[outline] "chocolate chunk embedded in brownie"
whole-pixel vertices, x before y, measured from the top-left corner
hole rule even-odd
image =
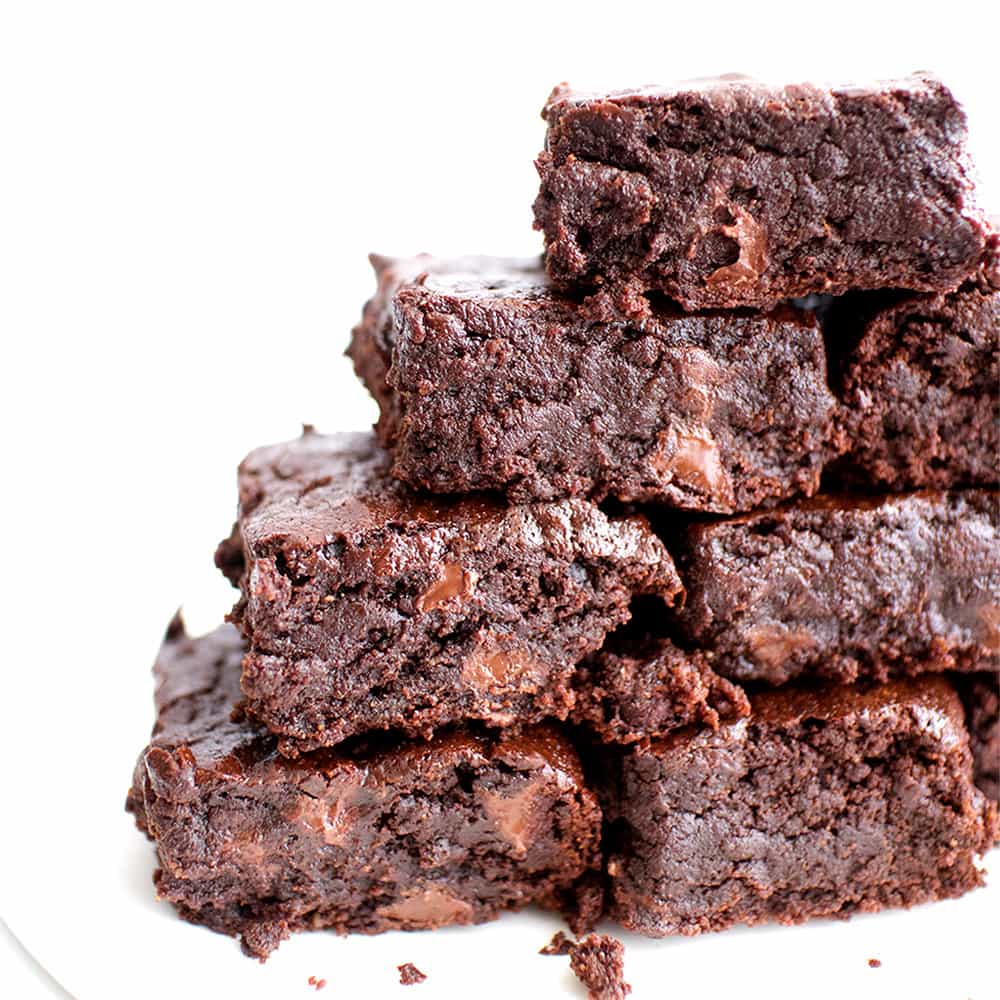
[[[955,679],[966,708],[968,725],[975,766],[975,779],[978,786],[993,800],[1000,800],[1000,677],[995,673],[984,673]]]
[[[960,702],[946,677],[927,675],[865,690],[857,685],[816,691],[785,689],[754,695],[750,717],[710,730],[687,731],[633,748],[607,783],[605,795],[613,824],[608,869],[611,882],[612,916],[629,928],[651,935],[687,934],[770,921],[792,923],[958,896],[983,883],[973,858],[991,847],[997,830],[996,808],[972,783],[972,760]]]
[[[155,668],[157,719],[151,742],[138,761],[128,804],[141,828],[156,842],[161,868],[156,875],[157,892],[189,920],[244,939],[246,949],[262,958],[292,930],[324,927],[363,933],[479,922],[534,901],[556,904],[556,894],[598,863],[600,814],[571,745],[551,727],[538,727],[501,739],[454,731],[428,742],[318,752],[290,761],[277,752],[276,741],[260,724],[233,718],[231,710],[238,697],[243,641],[230,625],[193,640],[175,627],[165,641]]]
[[[1000,660],[1000,549],[996,492],[972,490],[947,493],[931,492],[875,498],[818,497],[778,510],[689,526],[677,555],[688,594],[679,620],[690,641],[711,654],[712,669],[731,679],[779,684],[803,675],[841,680],[953,669],[968,671],[996,668]]]
[[[830,470],[831,480],[855,487],[899,490],[912,488],[992,485],[1000,481],[1000,293],[971,283],[948,295],[894,295],[882,305],[868,307],[866,296],[848,296],[834,304],[828,324],[831,346],[853,344],[844,359],[839,380],[849,453]]]
[[[537,161],[542,187],[535,204],[536,226],[545,233],[548,272],[559,285],[607,286],[615,297],[639,312],[645,307],[640,294],[658,289],[690,309],[767,306],[788,297],[887,287],[936,292],[952,291],[981,267],[990,237],[989,225],[977,207],[966,155],[966,116],[950,92],[936,79],[922,75],[872,85],[828,88],[808,84],[773,87],[740,76],[694,81],[672,87],[592,94],[556,87],[542,113],[548,124],[545,149]]]
[[[717,727],[720,720],[747,715],[750,703],[742,689],[714,672],[705,653],[682,651],[668,639],[639,636],[612,637],[606,647],[586,659],[577,669],[574,679],[577,697],[571,720],[585,727],[604,742],[631,743],[644,738],[661,736],[691,724]]]
[[[390,477],[389,458],[370,434],[321,435],[310,431],[294,442],[256,450],[239,467],[240,509],[235,535],[221,547],[218,562],[241,585],[242,597],[233,614],[251,646],[243,664],[243,688],[250,710],[282,738],[282,750],[289,753],[335,743],[366,730],[393,728],[422,736],[443,725],[473,718],[498,726],[566,716],[573,702],[570,681],[574,663],[600,646],[606,633],[629,618],[628,601],[637,592],[658,594],[670,602],[681,589],[670,555],[642,517],[608,517],[591,502],[580,499],[516,506],[490,496],[446,498],[415,494]]]
[[[447,260],[424,256],[400,260],[372,257],[379,285],[354,333],[349,351],[359,374],[381,406],[378,434],[394,451],[393,473],[414,486],[445,493],[487,489],[503,491],[518,502],[578,495],[658,502],[688,509],[722,512],[748,510],[790,495],[815,493],[824,462],[840,451],[835,400],[828,387],[823,342],[814,313],[787,307],[769,314],[741,312],[688,315],[662,302],[641,322],[631,321],[593,298],[585,302],[553,293],[536,261],[484,257]]]

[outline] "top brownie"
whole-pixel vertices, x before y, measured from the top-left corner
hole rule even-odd
[[[241,678],[250,711],[281,737],[280,749],[291,755],[371,730],[396,729],[421,737],[448,723],[476,719],[499,727],[567,715],[573,704],[572,675],[575,663],[601,646],[607,632],[628,620],[631,597],[644,592],[672,601],[680,597],[681,585],[669,554],[642,516],[609,517],[588,500],[512,505],[488,494],[451,498],[415,494],[389,475],[389,457],[369,434],[321,435],[308,430],[299,440],[256,450],[239,467],[240,508],[234,535],[220,546],[216,562],[243,591],[233,617],[250,643]]]
[[[575,93],[562,85],[553,92],[542,113],[548,124],[545,150],[537,161],[542,187],[535,204],[536,226],[545,233],[548,274],[560,285],[607,286],[630,310],[644,312],[643,293],[660,290],[689,309],[767,306],[788,297],[886,287],[945,293],[957,287],[980,269],[992,232],[975,203],[966,150],[966,116],[946,86],[924,75],[872,85],[826,89],[811,85],[770,87],[741,76],[697,81],[671,89],[651,88],[604,94]]]

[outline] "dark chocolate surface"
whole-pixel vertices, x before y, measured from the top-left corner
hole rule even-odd
[[[936,292],[952,291],[981,268],[992,235],[977,205],[966,153],[966,116],[949,91],[931,76],[920,75],[867,86],[825,88],[809,84],[771,87],[741,76],[695,81],[677,86],[600,94],[576,93],[564,86],[556,88],[542,112],[548,126],[545,149],[537,161],[542,187],[535,204],[536,225],[545,235],[548,273],[561,286],[605,287],[624,307],[640,313],[647,308],[642,293],[659,290],[690,309],[768,306],[791,296],[887,287]]]

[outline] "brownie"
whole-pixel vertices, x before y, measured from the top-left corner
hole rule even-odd
[[[293,754],[370,730],[392,728],[425,737],[442,725],[473,719],[500,726],[566,716],[572,705],[571,677],[575,663],[600,646],[606,633],[629,618],[629,601],[636,592],[657,594],[669,601],[680,597],[680,583],[669,554],[641,516],[610,517],[586,499],[513,506],[492,495],[445,498],[415,494],[390,477],[389,458],[370,434],[321,435],[308,429],[299,440],[253,451],[239,467],[239,518],[233,537],[221,546],[216,561],[243,590],[233,616],[250,643],[241,678],[250,711],[281,737],[281,751]]]
[[[862,296],[846,296],[830,311],[830,343],[854,344],[842,363],[840,386],[846,434],[851,443],[850,452],[830,470],[831,480],[846,486],[895,490],[996,484],[1000,479],[1000,292],[986,290],[982,284],[969,283],[957,292],[941,295],[896,295],[869,311]]]
[[[741,688],[714,672],[705,653],[683,651],[668,639],[639,635],[611,641],[603,649],[587,658],[578,668],[574,677],[577,696],[571,719],[605,742],[631,743],[644,738],[661,736],[688,725],[697,724],[716,728],[721,720],[745,716],[749,711],[749,700]]]
[[[618,302],[639,313],[645,309],[644,292],[663,292],[689,309],[765,307],[788,297],[888,287],[933,292],[953,291],[980,268],[992,233],[977,205],[966,152],[966,116],[945,85],[921,74],[896,81],[834,88],[805,84],[774,88],[739,75],[610,93],[581,93],[557,86],[542,112],[547,124],[545,149],[537,161],[542,186],[535,204],[536,227],[545,233],[547,272],[560,287],[603,285]]]
[[[561,296],[551,290],[538,261],[495,258],[440,259],[423,256],[409,259],[372,258],[378,285],[348,348],[357,371],[381,406],[377,434],[394,452],[393,473],[413,486],[443,493],[497,489],[518,502],[580,496],[656,502],[689,509],[720,512],[747,510],[785,497],[816,492],[824,462],[842,449],[835,424],[836,402],[827,384],[825,350],[814,313],[785,307],[768,314],[747,311],[690,315],[662,302],[641,322],[627,319],[604,302]]]
[[[1000,799],[1000,677],[995,673],[985,673],[955,678],[966,709],[968,726],[975,767],[975,781],[984,793],[995,801]]]
[[[711,655],[711,668],[731,679],[779,684],[803,675],[845,681],[927,671],[995,669],[1000,661],[1000,549],[996,492],[972,490],[965,492],[926,492],[880,497],[815,497],[796,506],[689,526],[676,552],[688,594],[678,620],[688,640]]]
[[[479,922],[532,902],[554,902],[556,892],[595,865],[599,854],[600,813],[592,793],[586,789],[573,747],[553,727],[542,725],[505,738],[455,730],[426,743],[361,743],[351,749],[324,749],[291,761],[277,752],[276,739],[258,724],[231,711],[238,698],[242,639],[231,625],[193,640],[174,622],[155,665],[157,720],[151,741],[140,757],[128,803],[141,827],[156,843],[161,868],[155,875],[156,890],[188,920],[243,939],[244,948],[262,957],[292,930],[315,928],[367,933]]]
[[[688,730],[633,748],[607,782],[604,793],[613,823],[608,863],[613,918],[629,928],[651,935],[686,934],[770,921],[797,923],[813,917],[837,917],[959,895],[983,883],[973,858],[991,847],[997,830],[996,808],[972,783],[972,760],[960,702],[946,677],[927,674],[868,689],[855,685],[818,691],[789,688],[754,695],[750,717],[712,729]]]

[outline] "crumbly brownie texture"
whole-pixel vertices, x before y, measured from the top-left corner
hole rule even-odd
[[[536,227],[545,232],[548,274],[561,286],[604,284],[626,307],[642,312],[645,291],[660,290],[689,309],[766,307],[782,299],[817,292],[840,294],[852,288],[892,287],[935,292],[953,291],[980,267],[992,233],[977,207],[966,157],[966,116],[947,89],[932,77],[916,76],[870,86],[824,89],[811,85],[770,87],[741,76],[697,81],[670,89],[652,88],[605,94],[584,94],[558,86],[542,111],[548,125],[545,150],[537,161],[542,187],[535,204]]]
[[[518,502],[580,495],[656,502],[697,510],[727,512],[752,509],[780,498],[816,492],[823,463],[841,450],[834,397],[828,388],[823,340],[814,313],[785,307],[770,314],[741,312],[688,315],[662,302],[641,323],[631,322],[596,298],[583,302],[553,293],[537,260],[470,258],[449,261],[426,256],[400,260],[372,257],[379,285],[352,337],[350,353],[358,373],[380,404],[379,437],[394,450],[393,473],[412,485],[443,493],[499,489]]]
[[[852,323],[863,310],[849,295],[831,311],[832,343],[856,343],[844,363],[840,392],[843,402],[846,437],[851,443],[851,451],[830,470],[832,480],[855,488],[869,486],[890,490],[996,484],[1000,479],[1000,292],[983,290],[980,285],[970,284],[949,295],[898,295],[868,318],[859,340]]]
[[[623,1000],[631,991],[631,986],[624,981],[624,945],[611,936],[592,934],[573,944],[569,952],[571,969],[588,991],[589,1000]]]
[[[858,685],[820,691],[784,689],[754,696],[751,717],[712,730],[688,731],[637,746],[622,761],[605,792],[614,825],[607,869],[611,881],[612,915],[627,927],[650,935],[687,934],[770,921],[797,923],[813,917],[837,917],[960,895],[983,882],[973,858],[991,847],[997,830],[996,807],[973,785],[971,755],[960,702],[946,677],[929,675],[865,690]]]
[[[780,684],[802,675],[845,681],[927,671],[996,669],[1000,660],[1000,554],[996,492],[974,490],[950,493],[930,492],[878,498],[816,497],[794,507],[690,526],[676,552],[688,596],[678,619],[689,640],[710,654],[712,669],[731,679]]]
[[[749,714],[749,701],[742,689],[714,672],[703,653],[682,651],[668,639],[639,637],[615,641],[614,636],[605,648],[589,657],[578,668],[574,677],[578,697],[570,719],[584,726],[604,742],[631,743],[644,738],[661,736],[688,725],[705,725],[716,729],[721,719],[731,719]]]
[[[966,708],[968,725],[975,766],[975,779],[978,786],[994,801],[1000,800],[1000,677],[994,673],[985,673],[968,677],[957,678],[957,683]]]
[[[220,548],[216,561],[243,590],[233,616],[251,645],[243,665],[243,688],[250,710],[281,738],[281,751],[292,754],[373,729],[395,728],[411,735],[429,735],[436,727],[470,718],[501,726],[566,716],[572,705],[571,675],[576,662],[601,645],[606,633],[629,618],[628,603],[635,592],[655,593],[670,601],[680,597],[680,583],[668,553],[641,516],[610,518],[587,500],[515,506],[484,496],[449,499],[415,495],[390,477],[388,456],[369,434],[320,435],[310,431],[296,441],[254,451],[240,466],[240,515],[234,536]]]
[[[428,977],[411,963],[406,963],[397,967],[400,979],[400,984],[405,985],[412,985],[424,982]]]
[[[230,625],[200,639],[189,639],[175,622],[156,664],[158,718],[150,745],[140,757],[128,803],[139,825],[156,842],[161,866],[155,877],[158,894],[172,903],[184,918],[242,938],[245,950],[262,957],[292,930],[325,927],[363,933],[479,922],[534,901],[552,904],[556,893],[598,862],[601,816],[569,742],[545,725],[502,740],[456,731],[427,743],[347,752],[324,750],[292,762],[276,752],[275,740],[257,723],[231,718],[231,706],[238,700],[242,640]]]

